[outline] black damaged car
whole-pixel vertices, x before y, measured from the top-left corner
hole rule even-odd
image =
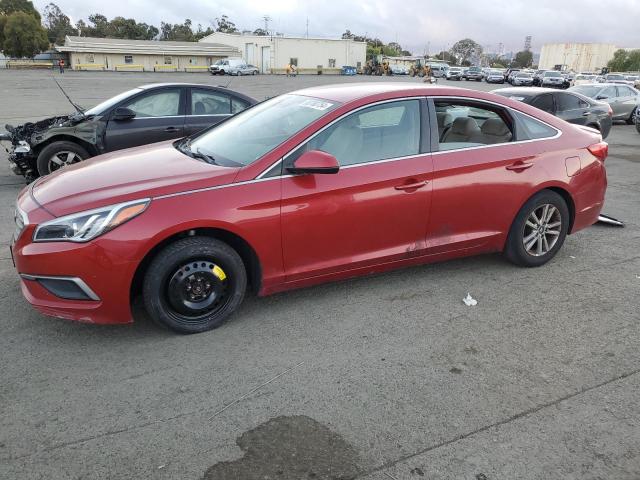
[[[214,124],[257,103],[254,99],[223,87],[195,84],[164,83],[141,86],[118,95],[86,111],[77,108],[77,113],[66,116],[58,116],[17,126],[6,125],[7,133],[0,133],[0,139],[12,143],[9,159],[13,173],[26,176],[27,182],[65,166],[107,152],[188,136]]]

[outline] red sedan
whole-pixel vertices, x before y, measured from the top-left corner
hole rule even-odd
[[[17,201],[15,238],[12,250],[26,299],[44,314],[93,323],[131,323],[130,302],[139,291],[151,318],[179,332],[190,333],[214,329],[239,307],[249,286],[259,295],[406,266],[489,252],[504,252],[508,259],[521,266],[540,266],[555,256],[567,236],[595,223],[603,204],[607,182],[604,163],[609,149],[595,130],[572,125],[528,105],[487,93],[448,87],[380,83],[312,88],[270,99],[192,137],[103,155],[44,177],[22,191]]]

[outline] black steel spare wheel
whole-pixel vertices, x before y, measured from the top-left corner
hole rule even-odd
[[[144,303],[148,313],[153,320],[169,328],[182,333],[198,333],[218,327],[237,309],[244,297],[247,280],[245,267],[239,254],[227,244],[214,238],[193,236],[178,240],[164,248],[153,259],[144,277],[143,290]]]
[[[170,306],[174,313],[188,321],[192,319],[196,320],[223,307],[229,299],[228,290],[229,279],[222,268],[207,259],[198,259],[179,267],[168,280],[166,295]]]

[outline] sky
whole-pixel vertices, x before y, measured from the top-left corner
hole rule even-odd
[[[264,25],[263,17],[267,15],[271,18],[269,29],[289,35],[305,35],[308,21],[309,37],[339,37],[347,28],[353,33],[377,37],[386,43],[396,41],[414,54],[435,54],[463,38],[469,37],[481,44],[486,52],[496,52],[501,42],[506,52],[523,50],[525,37],[531,34],[533,51],[539,51],[544,43],[594,42],[611,43],[619,47],[640,47],[640,0],[475,0],[217,0],[110,0],[57,0],[57,4],[72,20],[85,19],[92,13],[100,13],[108,17],[122,16],[158,26],[163,21],[169,23],[181,23],[189,17],[194,25],[201,24],[206,28],[217,16],[226,15],[241,29],[253,30]],[[41,11],[52,0],[35,0],[34,5]]]

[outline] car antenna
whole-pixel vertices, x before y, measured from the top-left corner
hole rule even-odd
[[[227,83],[227,84],[223,86],[221,85],[219,85],[223,88],[228,89],[229,85],[232,83],[233,79],[232,76]]]
[[[84,112],[78,105],[74,103],[64,90],[57,80],[53,74],[52,74],[51,78],[52,78],[63,94],[67,99],[72,106],[84,117],[85,117],[85,113]]]

